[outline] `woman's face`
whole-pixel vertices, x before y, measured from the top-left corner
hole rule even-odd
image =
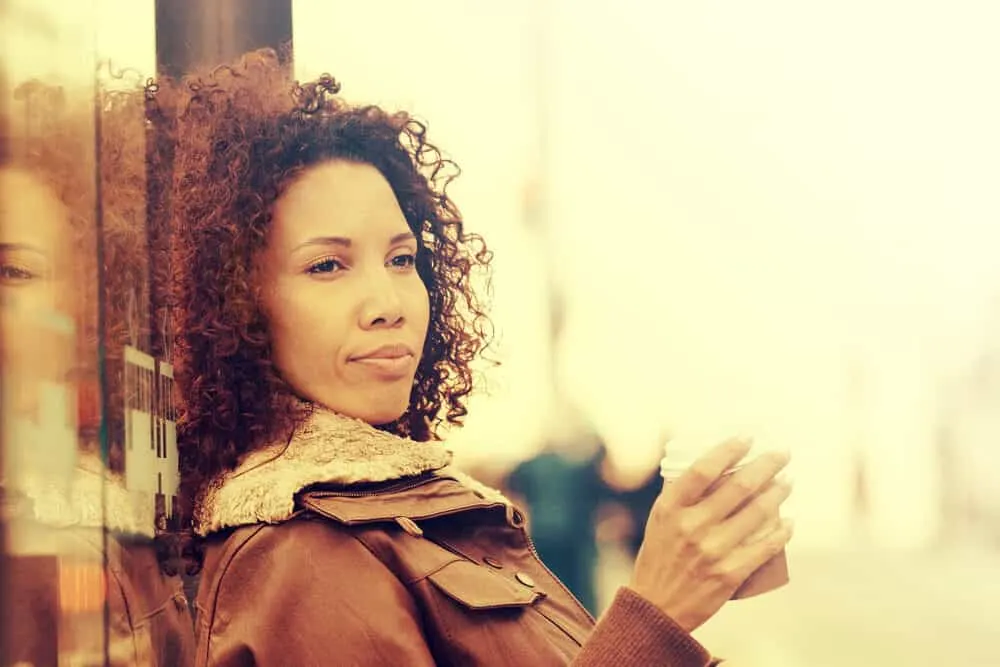
[[[281,374],[299,395],[337,412],[376,425],[391,422],[405,413],[429,323],[429,295],[414,266],[418,244],[386,179],[371,165],[337,160],[319,164],[305,171],[276,201],[271,230],[259,266],[264,311],[268,319],[275,362]]]
[[[53,191],[29,172],[7,167],[0,169],[0,250],[2,254],[2,273],[0,279],[6,303],[33,310],[59,310],[67,305],[66,293],[62,288],[67,286],[70,273],[68,266],[71,252],[68,213]]]
[[[73,254],[68,213],[56,195],[42,181],[26,171],[10,168],[0,168],[0,344],[0,364],[7,389],[4,400],[5,418],[20,415],[36,419],[41,387],[65,384],[74,359],[74,323]]]

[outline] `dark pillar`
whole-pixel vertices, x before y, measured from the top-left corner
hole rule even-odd
[[[292,15],[292,0],[155,0],[156,42],[157,64],[160,71],[173,76],[183,75],[201,66],[214,66],[231,62],[244,53],[260,48],[270,47],[278,51],[287,65],[291,67]]]
[[[234,62],[243,54],[261,48],[272,48],[277,52],[291,79],[292,65],[292,0],[155,0],[155,36],[158,73],[178,78],[200,68],[217,66]],[[164,285],[157,285],[152,279],[157,273],[151,263],[165,260],[169,253],[169,221],[161,219],[156,212],[169,210],[167,199],[172,169],[172,152],[158,141],[160,132],[167,130],[157,126],[166,119],[150,118],[150,148],[158,151],[157,155],[149,154],[148,193],[148,237],[151,261],[150,330],[153,334],[150,353],[157,358],[163,358],[169,352],[170,342],[162,339],[165,306]]]

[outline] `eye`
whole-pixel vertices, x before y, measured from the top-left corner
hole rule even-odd
[[[24,283],[35,279],[39,277],[36,273],[24,267],[9,263],[0,265],[0,282],[7,283]]]
[[[333,258],[325,258],[310,265],[306,272],[310,274],[330,274],[344,268],[341,262]]]
[[[412,268],[415,264],[416,256],[412,254],[402,254],[392,258],[390,261],[393,267],[398,268]]]

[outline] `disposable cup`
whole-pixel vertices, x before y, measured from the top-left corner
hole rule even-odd
[[[726,437],[710,437],[703,434],[695,436],[682,436],[672,437],[665,447],[665,455],[661,463],[661,474],[666,484],[675,482],[709,449],[730,438],[747,438],[742,434]],[[731,599],[744,599],[772,591],[789,583],[789,576],[786,553],[784,549],[767,561],[751,574],[732,595]],[[748,543],[760,538],[775,529],[780,519],[764,525],[747,539]],[[747,461],[751,460],[759,449],[756,445],[745,458],[723,473],[724,478],[733,474],[743,467]]]

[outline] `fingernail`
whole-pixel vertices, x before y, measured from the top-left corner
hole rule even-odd
[[[790,534],[794,534],[794,529],[795,523],[794,519],[788,518],[782,519],[782,525],[786,531]]]
[[[790,474],[786,473],[782,473],[775,478],[776,482],[781,485],[791,488],[794,487],[794,479]]]

